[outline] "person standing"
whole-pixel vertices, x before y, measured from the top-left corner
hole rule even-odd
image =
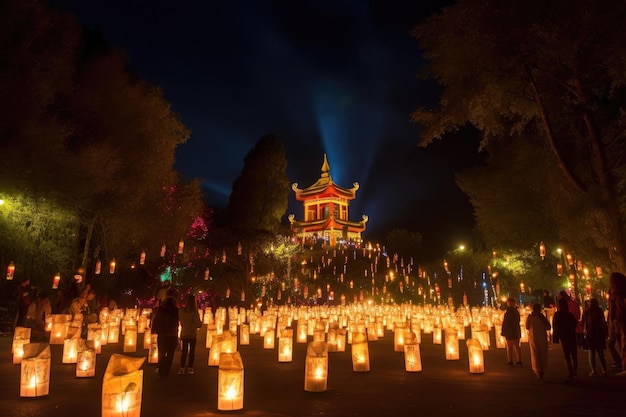
[[[542,308],[540,304],[533,304],[532,312],[527,318],[525,326],[529,333],[529,343],[532,369],[538,380],[543,380],[545,372],[547,368],[548,358],[548,331],[552,329],[549,322],[542,312]]]
[[[553,327],[553,338],[555,343],[560,343],[567,366],[568,372],[568,376],[565,382],[572,382],[577,376],[577,352],[576,329],[578,322],[574,316],[569,310],[567,298],[561,297],[558,301],[558,309],[553,318],[552,329]]]
[[[520,341],[521,337],[520,318],[519,312],[516,306],[516,302],[514,298],[510,297],[507,301],[507,306],[503,318],[501,334],[506,340],[507,365],[512,366],[522,366]]]
[[[31,294],[30,279],[26,278],[19,285],[17,289],[17,313],[14,327],[20,326],[21,327],[25,327],[28,314],[28,310],[31,303]]]
[[[585,336],[588,346],[588,356],[591,369],[590,376],[596,376],[596,352],[599,358],[601,367],[601,371],[602,376],[607,376],[606,367],[606,362],[604,352],[606,345],[606,340],[608,336],[608,327],[603,313],[596,298],[589,299],[589,307],[583,314],[583,321]]]
[[[192,294],[188,294],[186,301],[185,306],[178,311],[178,315],[181,328],[181,336],[180,334],[182,348],[180,362],[179,375],[186,374],[194,374],[194,370],[195,350],[197,338],[197,331],[202,325],[199,315],[197,306],[196,297]],[[188,368],[184,367],[188,357]]]
[[[615,330],[620,332],[616,337],[621,343],[621,360],[622,370],[615,375],[622,376],[626,376],[626,277],[623,273],[615,272],[610,275],[609,300],[609,323],[615,323]]]
[[[559,293],[559,299],[563,298],[567,300],[568,305],[568,309],[574,316],[577,322],[576,331],[576,341],[577,347],[583,348],[584,339],[584,331],[583,324],[581,318],[581,309],[580,304],[565,291],[561,290]]]
[[[152,321],[152,325],[151,330],[153,334],[157,334],[158,362],[158,374],[162,377],[167,377],[171,368],[175,351],[178,344],[178,308],[176,298],[176,289],[170,288],[167,292],[167,294],[155,312],[155,316]]]

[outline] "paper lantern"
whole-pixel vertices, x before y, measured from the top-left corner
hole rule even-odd
[[[143,385],[143,370],[138,369],[143,365],[145,358],[138,358],[130,357],[118,354],[112,354],[107,365],[103,379],[102,392],[102,417],[140,417],[141,413],[141,408]]]
[[[250,343],[250,328],[248,324],[243,323],[240,325],[239,340],[239,344],[242,345],[249,345]]]
[[[229,331],[220,335],[215,335],[213,338],[212,345],[208,357],[208,366],[219,366],[219,361],[221,353],[233,353],[237,351],[236,338],[233,338]]]
[[[212,346],[213,339],[217,334],[217,325],[215,324],[208,324],[207,327],[205,343],[205,347],[209,350]]]
[[[505,337],[501,335],[502,325],[501,323],[496,323],[494,326],[495,330],[496,344],[496,348],[499,349],[505,349],[506,347],[506,339]]]
[[[490,344],[489,330],[487,324],[480,324],[472,327],[472,338],[478,340],[481,344],[484,350],[489,350]]]
[[[158,345],[155,338],[155,340],[153,344],[152,342],[149,346],[148,359],[148,363],[158,363]]]
[[[458,333],[457,329],[453,328],[448,328],[445,332],[445,340],[446,360],[459,360],[459,348]]]
[[[61,277],[60,273],[57,273],[53,278],[52,289],[58,289],[58,288],[60,281]]]
[[[435,326],[432,331],[432,334],[433,344],[437,345],[438,344],[442,344],[442,331],[441,327]]]
[[[49,342],[51,345],[56,344],[63,344],[67,334],[68,323],[67,320],[67,315],[63,314],[52,314],[51,317],[51,330]]]
[[[243,362],[238,351],[230,353],[220,353],[218,376],[218,410],[222,410],[226,411],[233,410],[239,410],[243,408],[244,392],[244,373]]]
[[[305,365],[305,373],[304,390],[310,392],[322,392],[327,390],[328,360],[327,343],[313,341],[308,344]]]
[[[480,374],[484,373],[484,362],[483,347],[481,343],[476,339],[468,339],[467,342],[469,366],[469,372],[472,373]]]
[[[107,342],[109,344],[115,344],[119,342],[119,335],[120,329],[119,324],[115,322],[111,322],[109,325],[108,331]]]
[[[77,360],[78,354],[78,349],[79,345],[78,344],[81,339],[78,336],[73,338],[67,339],[64,340],[64,345],[62,357],[62,363],[67,364],[75,364]]]
[[[307,343],[308,334],[307,329],[307,321],[303,319],[298,321],[296,329],[297,335],[297,340],[296,338],[297,343]]]
[[[394,352],[403,352],[404,348],[403,349],[404,344],[405,332],[407,328],[406,323],[396,323],[394,327]]]
[[[30,343],[23,346],[24,352],[21,363],[20,392],[20,397],[35,397],[44,396],[49,394],[50,371],[50,349],[49,344],[43,343]]]
[[[152,336],[151,330],[150,328],[146,328],[144,331],[143,342],[143,349],[150,349],[150,346],[152,342]],[[156,333],[154,336],[156,337]]]
[[[293,329],[283,329],[280,336],[279,340],[278,349],[278,362],[291,362],[293,353]]]
[[[273,329],[267,329],[264,334],[264,349],[274,349],[275,345],[275,330]]]
[[[408,372],[421,372],[422,370],[421,354],[420,349],[420,344],[411,342],[412,343],[405,343],[403,347],[404,349],[404,354],[405,370]]]
[[[327,337],[328,351],[331,352],[337,352],[338,350],[338,330],[339,330],[336,324],[332,324],[334,325],[331,325],[328,331]]]
[[[13,364],[20,364],[24,353],[23,349],[23,345],[30,343],[31,333],[31,328],[26,327],[16,326],[14,332],[13,340],[12,344]]]
[[[137,338],[137,330],[136,326],[127,326],[125,330],[124,337],[123,352],[128,353],[136,352]]]
[[[112,260],[110,262],[109,268],[109,272],[110,274],[114,274],[115,273],[116,263],[115,258],[112,258]]]
[[[366,334],[361,332],[357,332],[353,334],[351,347],[352,351],[352,363],[354,372],[366,372],[370,371],[370,365],[368,343]]]
[[[87,348],[79,350],[76,366],[76,377],[91,377],[95,376],[96,356],[96,352],[92,349]]]

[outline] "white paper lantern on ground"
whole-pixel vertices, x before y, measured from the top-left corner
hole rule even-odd
[[[322,392],[327,390],[328,364],[328,354],[326,342],[319,342],[313,341],[308,344],[307,349],[307,354],[305,362],[305,373],[304,390],[311,392]]]
[[[21,363],[20,392],[20,397],[35,397],[44,396],[49,394],[50,375],[50,348],[48,344],[44,343],[30,343],[23,346],[24,352]]]
[[[108,362],[103,379],[102,392],[102,412],[101,417],[140,417],[141,413],[141,409],[143,386],[143,370],[139,369],[145,360],[145,358],[138,358],[130,357],[118,354],[113,354]]]
[[[220,353],[218,376],[218,396],[217,400],[218,404],[218,410],[230,411],[231,410],[239,410],[243,408],[244,394],[244,369],[242,360],[239,352],[234,352],[230,353]]]
[[[352,342],[351,346],[352,354],[352,363],[354,372],[370,372],[370,362],[368,344],[367,337],[365,333],[358,332],[353,334]]]
[[[470,339],[466,341],[468,350],[469,372],[471,373],[480,374],[484,373],[484,362],[483,347],[481,343],[476,339]]]

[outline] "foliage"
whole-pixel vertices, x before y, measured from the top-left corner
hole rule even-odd
[[[622,28],[626,10],[624,3],[606,0],[594,2],[556,0],[548,2],[535,0],[528,2],[483,0],[462,0],[418,26],[413,33],[432,65],[423,75],[434,77],[443,88],[439,109],[419,108],[412,116],[422,129],[422,143],[426,144],[470,123],[484,134],[483,146],[501,146],[497,143],[518,140],[541,139],[552,156],[537,159],[532,167],[551,174],[550,164],[559,167],[559,184],[546,189],[561,203],[548,206],[549,216],[556,219],[558,238],[578,243],[577,235],[583,230],[592,236],[585,242],[595,246],[594,252],[605,252],[604,259],[615,261],[614,268],[626,269],[626,242],[623,157],[626,150],[623,115],[626,59],[625,35]],[[573,205],[589,208],[580,212],[574,222],[562,221],[572,218],[566,210]],[[543,197],[540,191],[526,195],[535,199]],[[534,200],[531,204],[538,206],[545,202]]]
[[[386,240],[386,244],[388,253],[396,254],[406,257],[414,256],[420,253],[422,245],[422,236],[416,232],[410,232],[404,229],[395,229],[388,233]]]

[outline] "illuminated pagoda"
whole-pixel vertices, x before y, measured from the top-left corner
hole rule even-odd
[[[358,182],[353,183],[352,189],[344,188],[334,183],[331,176],[326,154],[324,154],[324,160],[322,165],[320,178],[311,186],[303,189],[298,188],[298,183],[291,184],[297,201],[303,201],[304,209],[304,221],[295,221],[295,216],[290,213],[289,218],[292,229],[298,231],[304,242],[313,239],[323,239],[332,245],[336,245],[337,241],[350,241],[361,244],[361,233],[365,230],[368,217],[364,214],[361,221],[357,222],[348,220],[348,208],[350,200],[355,199],[356,192],[359,188]]]

